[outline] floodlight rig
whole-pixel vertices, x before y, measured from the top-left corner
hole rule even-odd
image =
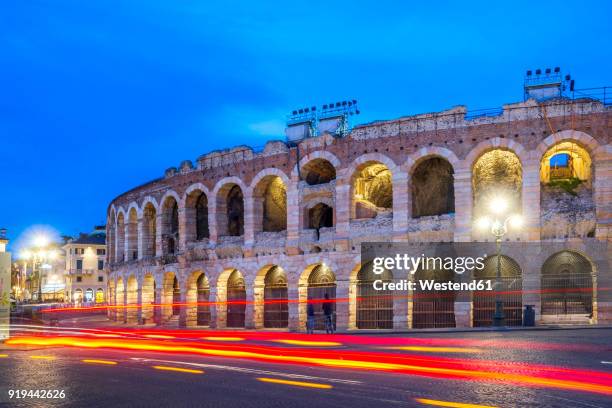
[[[340,137],[347,135],[350,130],[350,117],[354,115],[360,114],[357,104],[357,100],[353,99],[324,104],[319,109],[315,106],[296,109],[287,117],[286,137],[289,144],[296,144],[303,139],[316,136],[324,133],[328,133]]]

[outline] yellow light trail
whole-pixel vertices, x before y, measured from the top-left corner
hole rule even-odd
[[[399,346],[397,347],[390,347],[389,349],[399,350],[406,351],[434,352],[447,353],[479,353],[483,351],[477,348],[457,347],[444,347],[412,346]]]
[[[32,359],[50,360],[54,360],[55,358],[54,356],[38,355],[30,355],[29,357]]]
[[[148,338],[163,339],[172,339],[176,338],[174,336],[166,335],[151,334],[147,334],[143,336]]]
[[[111,365],[117,365],[117,362],[113,361],[104,360],[92,359],[83,359],[82,362],[90,364],[94,364]]]
[[[302,340],[280,339],[275,339],[274,342],[292,345],[306,346],[321,347],[325,347],[340,346],[343,344],[338,342],[322,341],[310,341]]]
[[[8,356],[8,354],[0,354],[0,358],[7,358]]]
[[[240,337],[229,337],[215,336],[212,336],[208,337],[203,337],[204,340],[215,341],[241,341],[245,340],[244,338]]]
[[[204,372],[203,370],[189,369],[176,367],[166,366],[160,366],[159,365],[151,367],[157,370],[178,372],[196,374],[203,374]]]
[[[325,384],[314,383],[298,381],[286,380],[270,378],[262,377],[258,377],[257,380],[262,382],[279,384],[296,386],[310,388],[325,389],[329,389],[333,388],[331,385]]]
[[[427,399],[419,398],[414,399],[423,404],[442,407],[453,408],[498,408],[494,406],[489,406],[472,404],[455,402],[443,401]]]

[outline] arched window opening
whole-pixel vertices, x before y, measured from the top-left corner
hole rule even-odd
[[[307,298],[309,303],[313,304],[315,319],[315,330],[325,330],[325,316],[323,310],[323,305],[325,301],[331,302],[333,313],[332,322],[335,329],[336,323],[336,279],[335,275],[327,265],[319,264],[313,268],[308,278]]]
[[[246,285],[242,274],[237,270],[233,270],[230,275],[227,282],[227,327],[232,328],[241,328],[245,327],[246,301]]]
[[[261,218],[256,217],[255,224],[256,231],[275,232],[286,230],[287,224],[287,200],[286,187],[281,178],[277,176],[268,176],[261,180],[256,187],[254,191],[254,210],[255,214],[261,214]]]
[[[199,240],[209,238],[208,211],[208,201],[207,196],[202,192],[197,199],[195,207],[196,215],[196,239]]]
[[[438,270],[428,270],[418,269],[414,276],[415,285],[413,305],[413,328],[438,328],[455,327],[455,315],[454,311],[455,291],[437,290],[433,289],[429,290],[422,288],[418,282],[432,280],[436,282],[446,282],[454,280],[454,272],[450,270],[436,271]]]
[[[412,204],[412,216],[415,218],[425,216],[432,216],[453,213],[455,212],[454,197],[454,172],[451,164],[445,159],[438,157],[431,157],[419,163],[412,173],[411,182]]]
[[[336,170],[332,164],[327,160],[318,158],[310,161],[303,166],[301,170],[301,174],[302,180],[306,181],[307,184],[312,185],[316,185],[329,183],[331,181],[336,179]]]
[[[589,181],[591,177],[591,159],[589,153],[579,145],[571,141],[567,141],[556,144],[546,152],[542,158],[540,169],[540,178],[543,183],[573,182],[577,184],[581,182]]]
[[[388,283],[393,281],[393,277],[391,272],[386,270],[381,274],[376,274],[373,272],[372,263],[370,262],[361,267],[357,275],[356,292],[356,311],[357,309],[356,322],[357,328],[362,329],[393,329],[393,293],[390,289],[378,290],[374,289],[374,282],[378,280]]]
[[[288,327],[288,291],[286,274],[281,267],[273,266],[267,271],[264,282],[265,286],[264,291],[264,328],[284,328]]]
[[[211,316],[209,300],[210,296],[210,288],[208,280],[206,276],[202,273],[198,278],[197,283],[197,326],[209,326],[210,324]]]
[[[384,165],[380,163],[371,163],[360,169],[354,177],[352,186],[353,190],[354,210],[354,219],[374,218],[380,214],[391,213],[392,209],[393,196],[392,189],[392,176],[390,170]]]
[[[95,303],[98,304],[104,303],[105,299],[104,298],[104,293],[103,289],[99,288],[96,290]]]
[[[177,253],[178,251],[177,243],[179,242],[179,219],[178,202],[172,197],[170,197],[165,200],[163,207],[162,220],[162,235],[165,248],[164,254],[173,255]]]
[[[496,295],[498,291],[500,299],[503,303],[505,318],[505,325],[510,326],[522,326],[522,274],[521,269],[517,262],[508,256],[502,255],[500,258],[500,285],[497,284],[497,276],[498,258],[496,254],[495,256],[490,256],[485,259],[483,269],[474,269],[474,278],[478,280],[490,280],[495,291],[474,291],[473,296],[473,327],[485,327],[492,326],[495,309]]]
[[[558,253],[548,258],[542,267],[541,288],[542,292],[541,303],[541,309],[542,315],[579,315],[584,318],[592,318],[593,308],[593,269],[591,263],[583,256],[575,252],[566,250]]]
[[[242,236],[244,233],[244,199],[242,191],[238,185],[234,185],[229,191],[227,198],[227,206],[228,236]]]
[[[147,258],[156,257],[156,212],[155,208],[151,203],[147,203],[144,209],[143,214],[143,257]]]
[[[333,212],[333,208],[323,203],[318,203],[313,207],[308,210],[308,228],[313,229],[317,229],[330,227],[334,227]]]
[[[485,153],[474,163],[472,183],[473,187],[474,216],[476,220],[489,212],[489,207],[491,200],[495,197],[502,197],[508,203],[507,214],[517,213],[521,213],[522,207],[521,203],[522,191],[522,167],[519,159],[512,151],[497,149]]]

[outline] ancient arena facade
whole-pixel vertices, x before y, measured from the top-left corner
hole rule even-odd
[[[612,286],[608,262],[611,252],[600,248],[612,238],[612,110],[595,100],[558,100],[542,103],[533,100],[504,106],[498,112],[472,116],[463,106],[445,111],[359,125],[343,136],[324,133],[292,145],[279,141],[269,141],[261,151],[240,147],[209,153],[166,170],[164,176],[118,196],[108,205],[107,226],[109,302],[120,307],[109,309],[109,319],[131,324],[191,327],[305,330],[307,300],[321,299],[325,293],[336,299],[336,323],[338,330],[388,329],[393,330],[433,327],[467,327],[487,325],[492,305],[483,299],[422,301],[410,294],[380,299],[371,290],[373,277],[359,271],[361,241],[428,242],[466,242],[492,239],[472,226],[489,191],[501,187],[510,193],[511,206],[525,218],[523,229],[511,232],[506,238],[525,247],[504,252],[504,285],[518,292],[505,298],[510,324],[520,324],[520,310],[527,304],[535,305],[537,324],[612,324],[612,305],[606,293]],[[404,279],[408,276],[384,276],[389,280]],[[579,292],[564,289],[578,287]]]

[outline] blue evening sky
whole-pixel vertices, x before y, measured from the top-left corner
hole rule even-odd
[[[268,140],[283,138],[285,114],[295,108],[349,98],[359,99],[362,113],[358,123],[444,109],[463,103],[470,109],[499,106],[522,98],[523,72],[529,68],[561,66],[564,72],[570,72],[580,87],[612,85],[611,23],[612,2],[483,1],[478,2],[348,1],[209,2],[201,1],[21,0],[2,2],[0,9],[0,117],[1,175],[0,225],[9,229],[9,237],[23,243],[31,225],[48,225],[61,234],[76,234],[104,221],[107,205],[113,197],[137,185],[161,176],[166,168],[209,151],[241,144],[260,146]]]

